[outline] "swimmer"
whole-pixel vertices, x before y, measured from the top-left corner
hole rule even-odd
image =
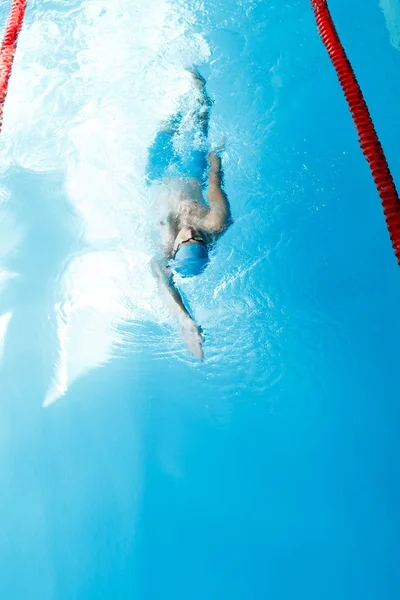
[[[173,316],[177,318],[181,337],[189,350],[202,362],[203,355],[201,330],[189,313],[174,282],[172,272],[184,278],[199,276],[207,266],[209,259],[209,249],[226,230],[231,222],[229,202],[222,188],[223,174],[220,155],[223,146],[208,153],[207,142],[211,101],[205,89],[205,81],[196,69],[188,69],[195,92],[195,104],[185,112],[180,111],[160,129],[149,151],[147,177],[156,192],[163,217],[160,223],[161,245],[160,257],[152,259],[152,268],[160,292]],[[202,190],[207,187],[207,204]]]

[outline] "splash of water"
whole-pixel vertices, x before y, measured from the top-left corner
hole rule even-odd
[[[56,326],[59,343],[58,357],[53,380],[43,404],[48,405],[64,393],[75,379],[92,368],[107,361],[119,339],[119,326],[128,320],[145,320],[163,323],[168,317],[157,295],[149,264],[154,248],[154,223],[158,221],[151,205],[144,179],[148,148],[160,123],[174,111],[181,96],[189,90],[189,77],[183,67],[203,62],[209,56],[209,47],[202,37],[189,31],[194,19],[189,11],[172,5],[166,0],[116,0],[112,2],[87,0],[66,13],[37,7],[37,18],[26,27],[22,33],[6,108],[3,137],[0,141],[0,172],[4,173],[13,165],[44,174],[55,171],[63,174],[67,198],[73,212],[82,222],[83,246],[65,261],[65,269],[59,278],[51,317]]]

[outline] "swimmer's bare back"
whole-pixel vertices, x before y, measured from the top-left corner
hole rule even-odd
[[[210,167],[207,196],[208,206],[203,200],[200,182],[192,179],[186,182],[176,181],[165,182],[164,185],[170,185],[171,191],[175,193],[170,204],[170,209],[167,217],[161,223],[161,240],[165,257],[169,259],[172,255],[173,242],[181,228],[191,227],[203,233],[207,238],[208,243],[215,242],[218,238],[227,228],[230,222],[230,209],[227,197],[222,188],[222,178],[221,159],[217,153],[211,152],[208,156]]]

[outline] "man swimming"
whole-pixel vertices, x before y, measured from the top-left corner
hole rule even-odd
[[[174,282],[171,271],[183,277],[192,277],[201,274],[207,266],[209,249],[226,230],[231,221],[229,202],[222,188],[222,179],[223,175],[220,156],[217,151],[207,152],[208,123],[212,103],[205,89],[205,82],[197,70],[189,70],[196,93],[195,105],[185,113],[181,112],[169,119],[167,123],[158,133],[149,151],[148,172],[148,180],[157,186],[157,194],[164,217],[161,222],[161,243],[163,258],[152,260],[152,268],[160,291],[170,311],[178,320],[181,338],[189,349],[199,360],[203,360],[202,340],[201,331],[192,318],[184,305],[180,294]],[[203,188],[208,184],[207,205],[203,196]],[[205,177],[209,166],[208,182]]]

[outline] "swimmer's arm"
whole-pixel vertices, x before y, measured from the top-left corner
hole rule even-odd
[[[204,228],[211,233],[220,232],[226,229],[229,224],[230,218],[230,209],[228,199],[222,188],[223,174],[221,160],[218,154],[211,152],[208,157],[210,164],[209,184],[207,196],[210,210],[203,220]]]
[[[180,330],[180,334],[182,339],[190,351],[201,361],[203,360],[202,339],[200,329],[193,320],[183,303],[180,294],[173,284],[169,271],[164,262],[153,259],[151,264],[153,274],[156,280],[160,294],[163,298],[170,312],[178,321]]]
[[[165,264],[161,261],[153,259],[151,265],[153,274],[157,282],[158,288],[160,293],[163,297],[169,310],[173,316],[179,320],[181,317],[190,317],[190,316],[182,301],[180,294],[171,281],[170,274]]]

